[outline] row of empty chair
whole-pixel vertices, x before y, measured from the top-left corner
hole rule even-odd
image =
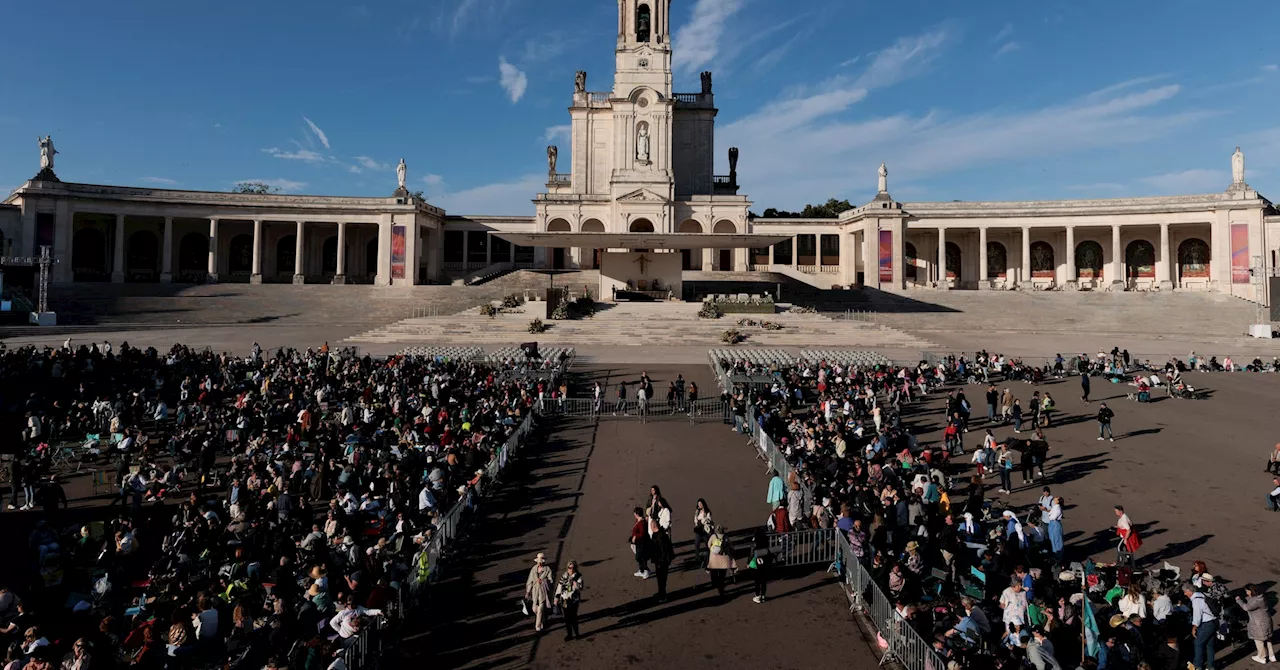
[[[800,350],[800,359],[809,362],[818,362],[822,361],[839,364],[843,366],[871,366],[891,364],[891,360],[879,352],[860,350],[825,349],[818,350],[812,349]]]
[[[482,348],[473,346],[425,345],[405,348],[401,353],[407,356],[427,357],[460,361],[469,361],[484,357],[485,353]]]

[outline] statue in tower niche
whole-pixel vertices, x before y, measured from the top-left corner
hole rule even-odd
[[[556,174],[557,161],[558,157],[558,146],[552,145],[547,147],[547,157],[549,169],[549,174]]]
[[[1237,146],[1231,158],[1233,184],[1245,184],[1244,173],[1245,168],[1244,163],[1244,156],[1239,146]]]
[[[636,154],[638,162],[645,164],[649,164],[650,150],[650,139],[648,125],[642,123],[638,130],[636,145]]]
[[[575,93],[582,93],[586,92],[586,72],[581,70],[576,72],[575,77]]]
[[[712,72],[708,71],[705,71],[700,74],[701,80],[701,92],[704,96],[712,93]]]

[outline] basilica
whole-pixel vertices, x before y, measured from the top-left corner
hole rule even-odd
[[[921,290],[1214,291],[1269,305],[1269,287],[1255,278],[1272,274],[1280,247],[1280,212],[1246,183],[1243,151],[1231,153],[1232,181],[1221,192],[1163,197],[1011,202],[903,202],[893,198],[886,164],[874,175],[848,174],[851,183],[877,178],[875,198],[832,219],[755,219],[737,176],[738,150],[715,147],[716,102],[711,72],[702,73],[699,91],[674,92],[669,0],[620,0],[614,77],[607,90],[591,91],[586,71],[575,74],[569,108],[571,130],[567,154],[548,146],[546,191],[533,194],[529,216],[453,216],[406,190],[402,162],[398,189],[384,198],[191,191],[62,182],[56,175],[53,138],[42,138],[40,172],[0,201],[0,230],[8,256],[31,256],[47,245],[54,259],[52,282],[129,282],[368,283],[392,288],[488,276],[525,268],[596,270],[604,297],[617,288],[659,289],[679,298],[682,279],[689,272],[730,273],[739,281],[757,273],[778,273],[823,289],[867,288],[890,292]],[[714,174],[716,151],[726,151],[730,174]]]

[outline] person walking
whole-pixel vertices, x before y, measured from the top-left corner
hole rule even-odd
[[[708,565],[711,583],[722,598],[726,595],[725,589],[726,577],[731,572],[736,574],[736,563],[731,546],[726,537],[725,526],[717,525],[707,543],[710,554]]]
[[[1114,417],[1114,413],[1105,402],[1101,404],[1096,417],[1099,427],[1099,436],[1096,440],[1101,441],[1105,438],[1114,443],[1114,435],[1112,429],[1112,420]]]
[[[1247,635],[1255,644],[1258,653],[1250,659],[1258,663],[1275,663],[1277,659],[1272,639],[1273,633],[1272,621],[1264,594],[1264,590],[1255,584],[1245,585],[1245,592],[1244,597],[1237,596],[1235,600],[1238,606],[1248,614]]]
[[[544,552],[539,552],[536,557],[534,566],[531,568],[526,580],[525,591],[526,604],[535,616],[535,630],[541,632],[544,627],[543,619],[545,610],[551,603],[551,583],[553,579],[552,569],[546,565]]]
[[[780,505],[785,498],[785,484],[779,473],[772,469],[767,491],[767,502],[775,509]]]
[[[615,417],[621,411],[625,417],[627,416],[626,407],[626,387],[625,382],[620,382],[617,387],[617,398],[613,414]]]
[[[1063,499],[1059,496],[1053,496],[1048,506],[1040,505],[1046,525],[1051,547],[1055,560],[1061,562],[1063,558],[1064,546],[1064,539],[1062,523],[1063,507]]]
[[[1090,379],[1087,372],[1082,372],[1081,377],[1082,400],[1086,403],[1090,402],[1089,396],[1090,394]]]
[[[705,568],[709,557],[708,547],[707,543],[714,531],[714,524],[711,510],[704,499],[699,498],[696,503],[696,507],[694,516],[695,558],[699,568]]]
[[[556,588],[555,598],[563,613],[565,628],[565,640],[569,641],[576,637],[581,638],[578,626],[578,615],[581,593],[584,583],[583,577],[579,571],[576,561],[569,560]]]
[[[764,528],[757,528],[754,536],[752,557],[748,566],[752,570],[755,594],[752,600],[757,604],[765,602],[767,588],[767,584],[772,558],[772,553],[769,545],[768,536]]]
[[[1187,583],[1184,587],[1184,595],[1188,598],[1192,609],[1190,621],[1192,628],[1194,655],[1192,663],[1194,670],[1210,670],[1214,667],[1215,647],[1217,636],[1218,620],[1211,610],[1205,596],[1200,589]]]
[[[1012,453],[1007,444],[1001,444],[998,460],[998,468],[1001,480],[1001,485],[1000,492],[1007,494],[1011,493],[1012,483],[1012,472],[1014,468],[1014,458]]]
[[[665,602],[667,598],[666,586],[671,563],[674,559],[674,549],[667,533],[661,527],[656,519],[650,519],[650,537],[652,549],[652,560],[654,561],[657,580],[657,602]]]
[[[1014,425],[1014,433],[1020,433],[1022,425],[1022,408],[1018,399],[1014,399],[1013,402],[1010,414]]]
[[[997,407],[999,400],[999,393],[994,384],[988,386],[986,391],[987,415],[987,419],[988,423],[994,423],[996,419]]]

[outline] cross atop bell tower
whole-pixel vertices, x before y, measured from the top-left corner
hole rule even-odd
[[[619,12],[615,72],[615,82],[613,94],[614,98],[629,98],[635,89],[643,87],[651,88],[666,98],[670,97],[672,90],[672,65],[670,35],[670,0],[618,0]]]

